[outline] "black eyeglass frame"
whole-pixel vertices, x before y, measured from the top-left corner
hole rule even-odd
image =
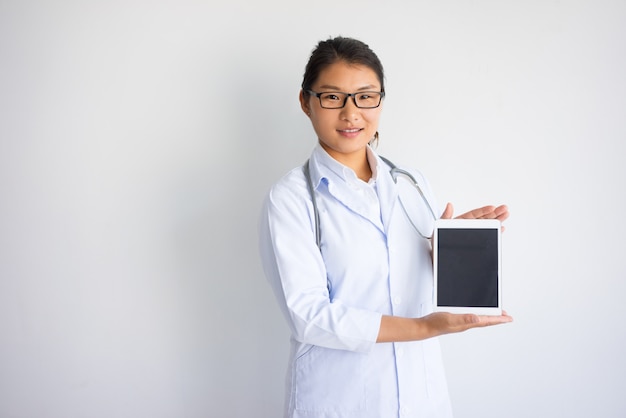
[[[371,109],[378,108],[382,102],[382,101],[385,96],[385,91],[364,91],[352,93],[341,92],[337,91],[332,91],[316,92],[307,89],[306,92],[318,98],[321,107],[325,109],[340,109],[344,108],[349,98],[352,97],[354,103],[357,108],[364,109]],[[342,106],[338,107],[326,107],[322,104],[321,95],[330,93],[334,93],[346,95],[345,96]],[[361,106],[357,103],[356,96],[360,94],[365,94],[367,93],[375,93],[380,95],[378,104],[375,106]]]

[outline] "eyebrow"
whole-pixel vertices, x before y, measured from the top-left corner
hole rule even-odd
[[[323,85],[319,87],[321,88],[319,89],[326,89],[339,92],[343,92],[342,91],[339,87],[331,85]],[[375,90],[375,86],[371,85],[366,85],[356,90],[359,91],[370,91]]]

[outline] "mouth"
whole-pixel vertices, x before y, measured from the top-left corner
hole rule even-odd
[[[346,129],[338,129],[337,132],[341,135],[347,137],[354,137],[358,135],[365,128],[350,128]]]

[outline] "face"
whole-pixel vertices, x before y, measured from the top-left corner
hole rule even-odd
[[[358,158],[365,158],[367,144],[371,141],[378,129],[378,124],[382,106],[371,109],[357,108],[352,97],[348,98],[345,106],[340,109],[327,109],[321,107],[319,99],[313,94],[306,100],[301,91],[300,98],[302,109],[309,117],[322,147],[335,159],[345,164]],[[375,72],[367,66],[359,65],[353,65],[340,61],[329,66],[322,71],[311,90],[315,92],[322,92],[333,91],[351,93],[362,91],[380,91],[381,85]]]

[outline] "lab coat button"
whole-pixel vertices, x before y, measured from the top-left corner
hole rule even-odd
[[[397,296],[393,298],[393,302],[396,306],[397,305],[401,304],[402,300],[401,297]]]

